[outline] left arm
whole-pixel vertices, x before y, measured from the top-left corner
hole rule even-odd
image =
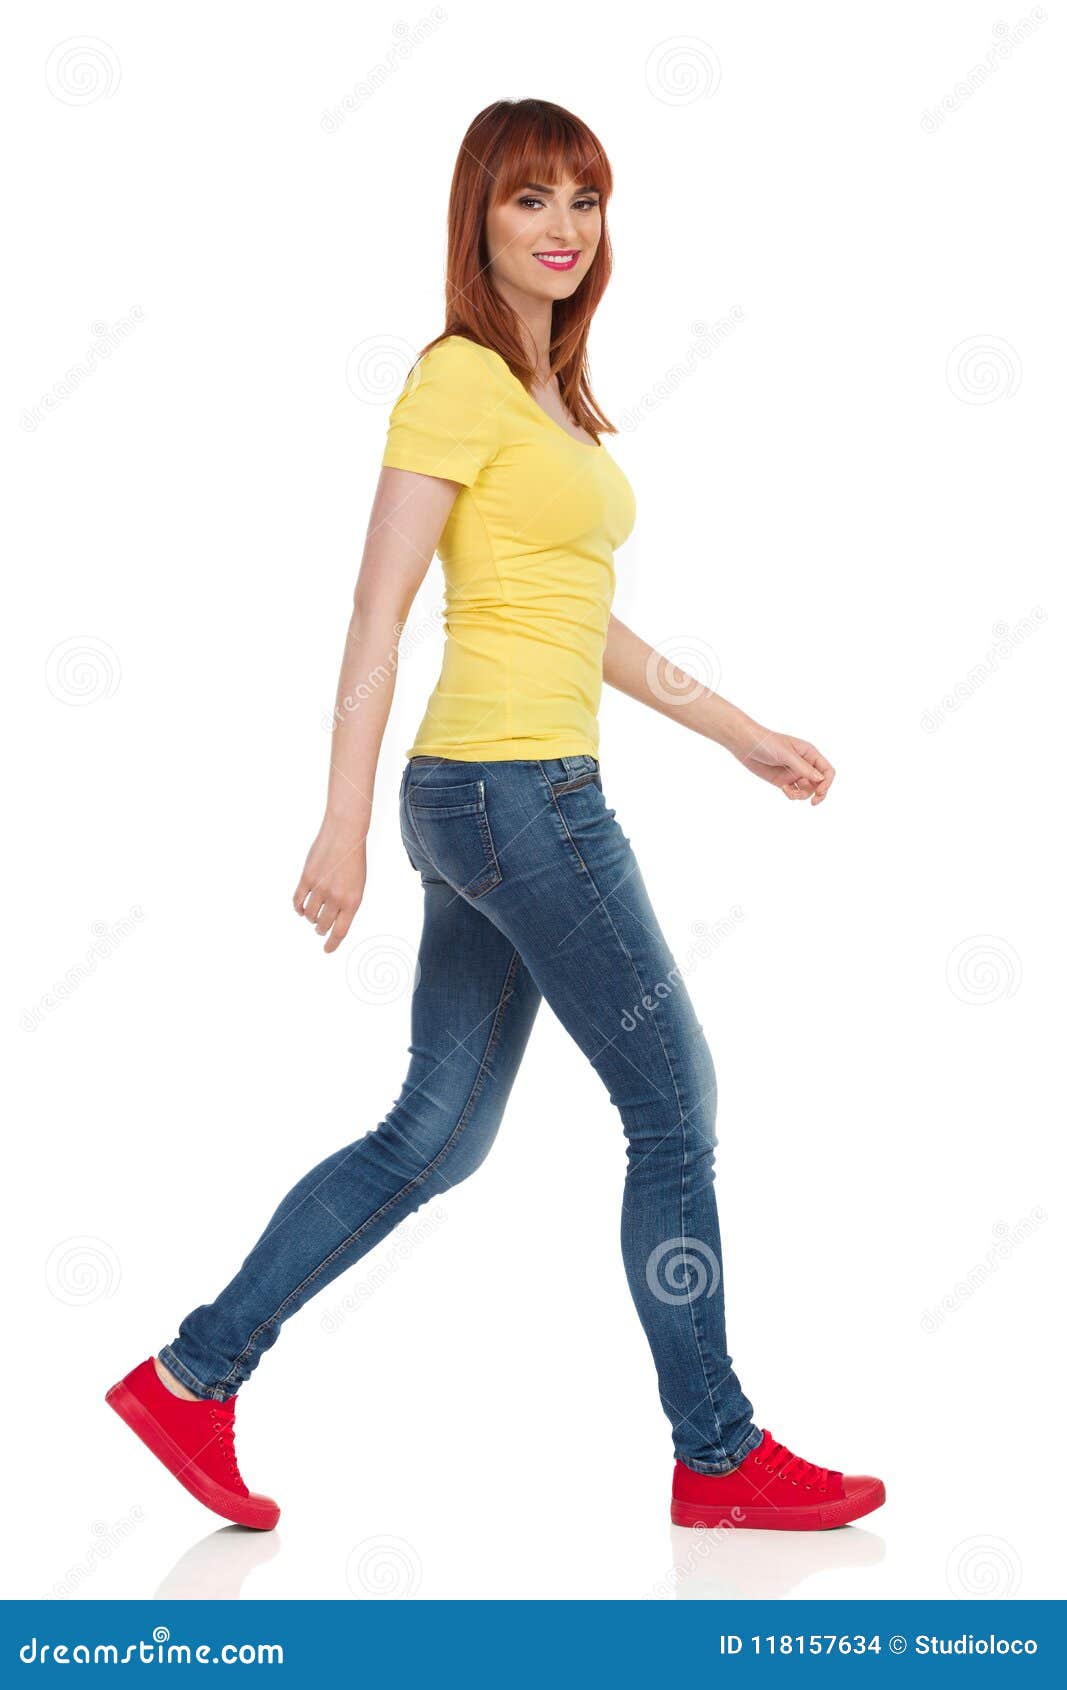
[[[832,765],[809,742],[767,729],[723,697],[683,671],[612,615],[609,624],[603,664],[604,682],[672,720],[724,746],[750,770],[779,788],[790,800],[811,797],[813,806],[823,802],[835,775]]]

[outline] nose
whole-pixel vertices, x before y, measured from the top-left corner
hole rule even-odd
[[[575,225],[572,217],[567,210],[557,210],[556,215],[552,218],[549,229],[549,237],[562,248],[579,246],[575,235]]]

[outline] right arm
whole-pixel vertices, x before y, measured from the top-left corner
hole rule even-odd
[[[297,913],[311,922],[319,935],[327,935],[325,952],[335,951],[347,933],[363,895],[366,876],[366,849],[378,756],[393,697],[399,639],[411,605],[427,571],[460,486],[456,481],[393,467],[382,468],[370,517],[338,682],[325,813],[292,900]]]

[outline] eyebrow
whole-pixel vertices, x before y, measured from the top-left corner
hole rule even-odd
[[[525,189],[529,189],[540,193],[551,194],[555,190],[543,184],[533,183],[527,183],[521,186]],[[577,194],[599,193],[599,189],[591,184],[589,184],[575,190]]]

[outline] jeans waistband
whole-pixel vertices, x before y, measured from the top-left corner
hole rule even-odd
[[[437,756],[419,754],[406,760],[412,766],[441,766],[461,768],[526,766],[530,767],[552,764],[563,766],[569,773],[579,773],[591,769],[599,769],[600,763],[598,758],[590,754],[578,754],[542,759],[517,758],[513,759],[453,759]]]

